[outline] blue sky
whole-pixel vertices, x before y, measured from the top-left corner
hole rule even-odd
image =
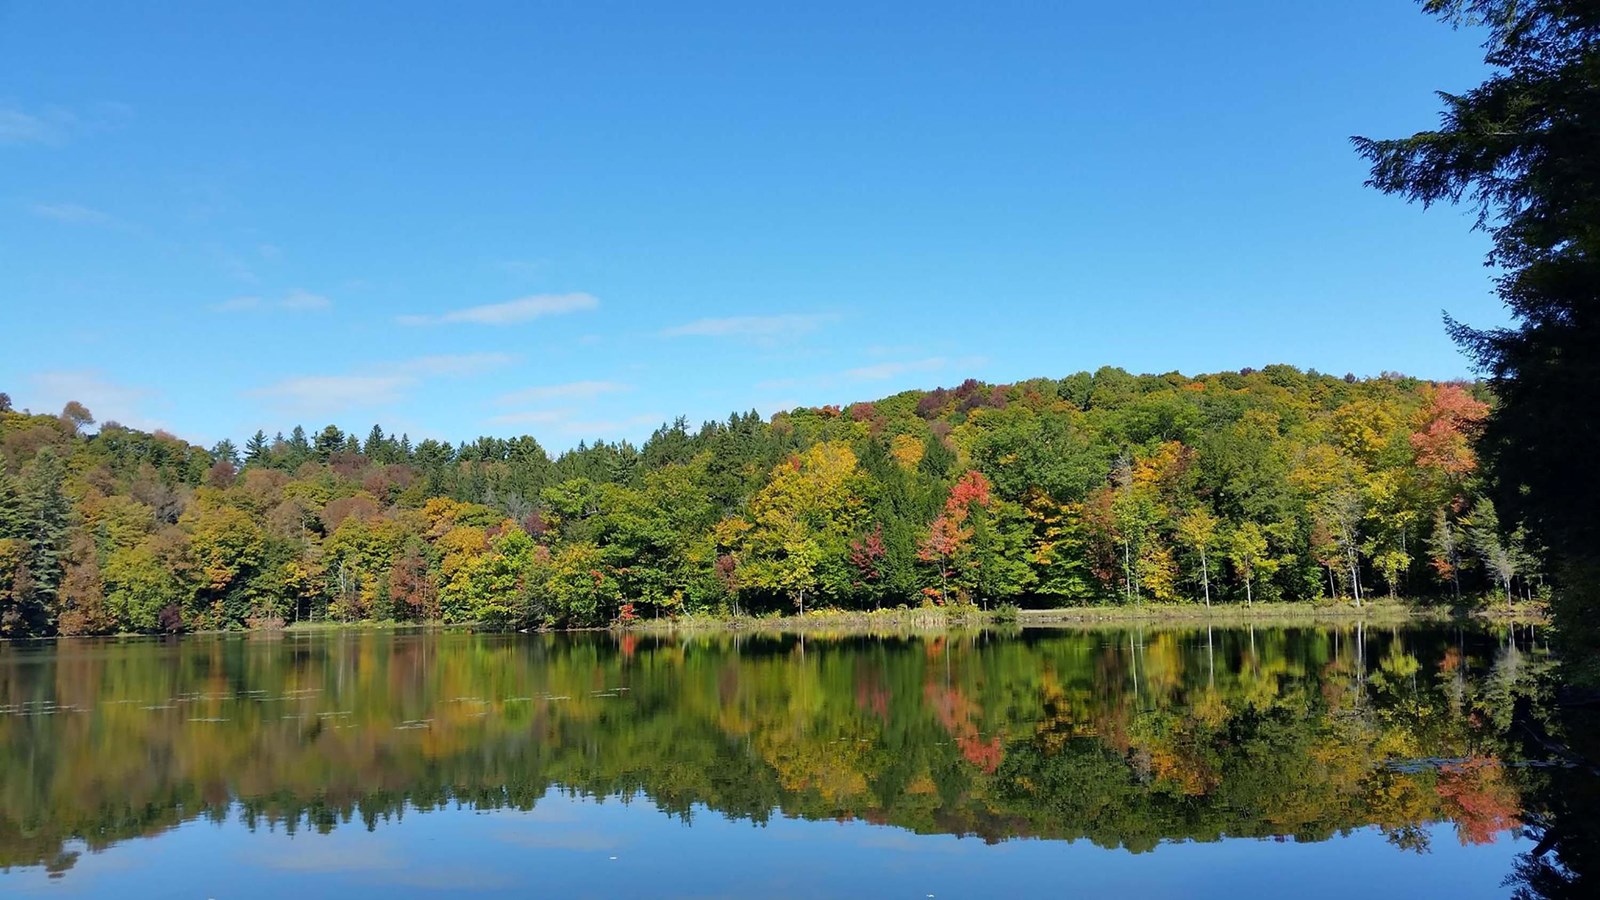
[[[197,442],[331,422],[363,432],[374,422],[421,437],[532,434],[555,450],[595,436],[643,438],[662,420],[876,398],[906,388],[1063,375],[1112,363],[1137,372],[1212,371],[1284,362],[1341,374],[1395,370],[1441,379],[1470,373],[1440,327],[1440,309],[1481,325],[1505,320],[1481,262],[1487,243],[1460,209],[1421,210],[1366,189],[1348,135],[1398,136],[1436,122],[1435,89],[1466,89],[1484,75],[1477,35],[1445,28],[1409,2],[855,3],[0,4],[0,386],[21,407],[52,411],[75,397],[104,419],[169,430]]]

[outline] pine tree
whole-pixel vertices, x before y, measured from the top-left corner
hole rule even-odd
[[[1481,85],[1460,93],[1442,93],[1441,126],[1394,140],[1353,139],[1358,152],[1372,163],[1370,186],[1424,204],[1465,202],[1476,208],[1478,226],[1493,238],[1488,262],[1498,268],[1497,291],[1514,319],[1510,327],[1477,329],[1449,320],[1452,336],[1478,361],[1498,399],[1478,448],[1487,465],[1500,514],[1529,528],[1539,545],[1547,546],[1565,587],[1553,600],[1554,625],[1573,666],[1568,676],[1600,680],[1600,515],[1600,481],[1591,457],[1600,437],[1600,419],[1592,414],[1600,397],[1600,203],[1600,18],[1594,0],[1424,0],[1425,10],[1452,25],[1483,25],[1489,75]]]
[[[259,430],[247,440],[245,452],[245,462],[249,465],[265,465],[269,459],[270,447],[264,431]]]
[[[383,429],[375,424],[370,431],[362,448],[362,454],[370,460],[381,462],[388,462],[385,451],[386,445]]]
[[[0,470],[0,540],[9,539],[22,539],[26,533],[22,492],[20,486],[15,478]]]
[[[61,582],[71,505],[63,490],[65,466],[52,447],[40,449],[24,472],[19,489],[0,483],[0,528],[23,544],[22,559],[11,584],[4,585],[9,600],[0,611],[0,632],[15,636],[45,631],[49,625],[49,613]]]
[[[336,426],[331,424],[324,427],[315,438],[314,446],[315,454],[319,460],[326,461],[333,453],[338,452],[345,447],[345,434]]]
[[[311,446],[304,428],[297,424],[292,431],[288,443],[291,452],[298,460],[303,458],[311,452]]]

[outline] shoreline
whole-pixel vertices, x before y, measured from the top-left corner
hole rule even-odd
[[[1062,624],[1112,624],[1120,622],[1224,625],[1229,626],[1292,624],[1336,624],[1360,622],[1395,623],[1469,621],[1488,623],[1545,624],[1549,621],[1545,604],[1516,604],[1511,606],[1463,607],[1415,605],[1401,601],[1380,600],[1357,607],[1347,604],[1280,603],[1253,607],[1221,606],[1208,608],[1189,605],[1155,605],[1103,608],[1093,607],[1021,611],[1019,618],[1020,624],[1042,626]]]
[[[1350,604],[1264,603],[1256,606],[1172,604],[983,610],[973,607],[894,607],[866,611],[820,610],[800,615],[728,615],[691,614],[669,619],[642,619],[627,625],[579,629],[555,629],[522,633],[575,633],[607,631],[620,634],[729,633],[799,633],[828,632],[840,635],[926,633],[983,628],[1090,628],[1121,625],[1189,627],[1330,626],[1360,623],[1382,625],[1455,622],[1543,626],[1549,624],[1548,607],[1544,603],[1491,604],[1472,607],[1418,604],[1384,599],[1356,607]],[[178,634],[123,633],[82,637],[105,639],[189,637],[238,635],[247,637],[425,630],[499,633],[475,623],[365,621],[351,622],[295,622],[276,628],[195,631]],[[24,641],[76,639],[65,635],[46,638],[0,639],[0,644]]]
[[[866,634],[897,632],[932,632],[965,628],[1038,628],[1130,625],[1217,626],[1223,627],[1363,624],[1402,624],[1455,621],[1488,624],[1547,625],[1547,609],[1542,603],[1470,608],[1427,606],[1384,600],[1357,607],[1347,604],[1275,603],[1252,607],[1218,606],[1209,608],[1190,604],[1148,604],[1125,607],[1086,607],[985,611],[974,608],[902,607],[871,611],[816,611],[801,615],[769,616],[685,616],[670,620],[646,620],[613,629],[622,632],[647,634],[718,631],[767,633],[829,631]]]

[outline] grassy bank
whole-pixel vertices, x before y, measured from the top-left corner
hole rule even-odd
[[[821,609],[801,615],[742,615],[688,614],[668,619],[641,619],[628,625],[558,631],[624,630],[644,633],[749,632],[761,633],[898,634],[990,627],[1089,628],[1121,624],[1223,627],[1333,625],[1360,621],[1372,625],[1400,625],[1416,622],[1467,621],[1546,625],[1548,607],[1542,603],[1483,603],[1456,606],[1383,599],[1357,607],[1347,603],[1264,603],[1253,605],[1146,604],[1039,609],[1002,608],[987,611],[971,606],[935,607],[896,607],[867,611]],[[188,636],[251,635],[306,635],[360,632],[440,630],[473,632],[493,629],[476,622],[304,621],[291,623],[258,621],[244,630],[184,632]],[[160,637],[143,633],[116,633],[108,638]]]
[[[997,624],[997,614],[972,607],[943,608],[939,607],[899,607],[868,611],[820,610],[801,615],[729,616],[694,614],[659,620],[642,620],[630,626],[632,630],[651,632],[685,632],[719,630],[734,630],[760,632],[850,632],[867,634],[938,630],[956,627],[976,627]]]
[[[883,634],[1000,626],[1045,627],[1093,627],[1125,623],[1149,625],[1282,626],[1352,623],[1360,621],[1375,625],[1399,625],[1413,622],[1466,621],[1546,624],[1546,606],[1541,603],[1493,603],[1455,606],[1382,599],[1357,607],[1348,603],[1264,603],[1253,605],[1148,604],[1038,609],[981,610],[975,607],[896,607],[870,611],[818,610],[801,615],[735,615],[689,614],[670,619],[640,619],[625,630],[650,633],[727,631]],[[245,633],[313,633],[420,629],[479,630],[478,623],[426,623],[305,621]]]
[[[1417,603],[1385,599],[1363,604],[1267,603],[1250,606],[1233,605],[1208,607],[1191,604],[1147,604],[1119,607],[1090,607],[1020,611],[1017,621],[1026,626],[1089,624],[1111,624],[1123,622],[1187,624],[1200,623],[1228,626],[1257,625],[1334,624],[1359,621],[1375,624],[1402,624],[1410,622],[1473,620],[1544,624],[1547,608],[1542,604],[1489,605],[1475,607]]]
[[[1119,606],[985,611],[972,607],[902,607],[871,611],[818,610],[801,615],[745,616],[688,615],[668,620],[646,620],[628,627],[633,630],[652,632],[731,630],[774,632],[812,631],[882,633],[1015,624],[1026,627],[1091,626],[1123,623],[1160,624],[1210,624],[1222,626],[1335,624],[1360,621],[1372,624],[1403,624],[1411,622],[1470,620],[1543,624],[1546,620],[1544,604],[1489,605],[1477,607],[1457,607],[1382,600],[1356,607],[1352,604],[1264,603],[1249,607],[1233,605],[1208,607],[1191,604],[1146,604]]]

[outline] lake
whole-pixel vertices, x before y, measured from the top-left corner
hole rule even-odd
[[[495,635],[433,631],[366,631],[0,644],[0,894],[234,897],[478,894],[957,897],[982,895],[1271,896],[1551,896],[1584,883],[1556,860],[1594,859],[1595,778],[1529,747],[1561,735],[1562,719],[1543,710],[1548,654],[1536,629],[1439,625],[1379,629],[1354,624],[1337,628],[1127,627],[906,636],[569,634]]]

